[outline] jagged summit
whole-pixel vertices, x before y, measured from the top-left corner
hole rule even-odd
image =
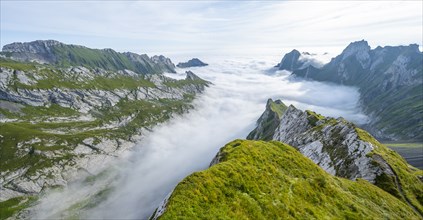
[[[140,74],[151,74],[167,72],[175,72],[175,66],[168,58],[157,56],[151,58],[144,54],[140,55],[135,53],[128,52],[122,53],[117,52],[110,48],[102,49],[93,49],[83,46],[78,45],[66,44],[53,40],[39,40],[35,41],[22,43],[14,43],[3,46],[3,50],[0,54],[6,57],[17,61],[26,62],[32,62],[43,63],[62,66],[81,66],[93,68],[100,68],[114,71],[127,69]]]
[[[298,50],[295,49],[290,52],[286,54],[285,55],[282,59],[280,63],[275,66],[280,70],[285,70],[292,71],[302,66],[304,63],[299,61],[301,54]]]
[[[343,51],[344,56],[350,56],[348,55],[353,54],[360,51],[369,51],[371,49],[367,41],[363,40],[359,41],[351,42]]]
[[[186,62],[181,62],[176,65],[177,67],[181,68],[198,67],[207,66],[208,64],[203,62],[199,59],[198,58],[194,58]]]
[[[262,140],[274,140],[286,143],[296,148],[305,156],[321,167],[327,172],[333,175],[354,180],[358,178],[364,179],[372,183],[406,202],[412,207],[421,211],[423,210],[423,204],[420,203],[417,195],[423,193],[423,184],[419,179],[417,169],[412,167],[399,155],[385,146],[381,144],[366,132],[355,125],[342,118],[336,118],[325,117],[312,111],[303,111],[298,109],[291,105],[284,112],[280,118],[275,117],[271,118],[262,116],[257,122],[258,127],[254,129],[255,135],[249,139]],[[262,130],[263,124],[279,124],[275,127],[267,127]],[[270,139],[263,134],[274,134]],[[269,111],[266,105],[266,109],[263,114]]]
[[[247,139],[251,140],[256,139],[267,140],[271,140],[274,134],[275,129],[276,129],[279,124],[279,121],[285,111],[286,111],[287,107],[284,103],[280,100],[273,101],[272,99],[268,99],[266,106],[266,109],[257,121],[257,127],[252,131],[251,131],[247,137]]]
[[[50,47],[64,44],[60,42],[55,40],[35,40],[37,41],[27,42],[16,42],[9,44],[3,46],[2,51],[3,52],[11,52],[30,53],[46,53],[50,51]]]
[[[351,43],[344,49],[342,53],[320,68],[310,66],[307,68],[301,67],[292,71],[295,76],[321,81],[333,82],[339,84],[358,87],[360,94],[360,102],[365,114],[370,116],[370,122],[366,127],[372,134],[381,139],[386,140],[409,140],[419,141],[423,140],[423,127],[418,125],[421,124],[423,116],[423,106],[410,104],[422,102],[423,96],[421,89],[423,82],[423,53],[419,51],[418,44],[411,44],[407,46],[392,46],[378,47],[371,49],[367,41],[362,40]],[[397,117],[392,117],[393,113]]]

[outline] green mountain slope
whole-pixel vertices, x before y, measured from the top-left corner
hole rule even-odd
[[[260,131],[253,140],[269,140],[264,138],[263,134],[272,133],[274,134],[270,140],[274,140],[289,144],[294,147],[305,156],[309,158],[316,164],[332,175],[353,180],[359,178],[364,179],[397,197],[402,200],[421,213],[423,213],[423,183],[421,178],[423,175],[423,171],[416,168],[410,165],[397,153],[381,144],[368,133],[342,118],[335,119],[329,117],[325,117],[309,110],[302,111],[290,105],[279,118],[260,117],[257,123],[257,128],[253,131]],[[274,130],[259,129],[264,122],[271,124],[277,124],[277,127],[266,127]],[[267,106],[264,114],[269,111]]]
[[[162,56],[155,56],[151,58],[144,54],[140,55],[128,52],[124,53],[120,53],[110,49],[93,49],[77,45],[70,45],[52,40],[42,41],[40,40],[27,43],[13,43],[4,46],[1,54],[7,57],[20,61],[35,61],[41,63],[47,63],[66,67],[71,66],[82,66],[90,68],[102,68],[102,69],[115,71],[128,69],[141,74],[150,74],[168,72],[174,72],[175,65],[169,59]]]
[[[135,146],[142,136],[158,124],[168,120],[176,114],[185,113],[192,108],[191,102],[197,94],[201,93],[209,83],[201,79],[193,73],[189,71],[185,80],[175,80],[159,74],[143,75],[128,70],[120,71],[113,71],[97,68],[75,67],[59,67],[55,65],[18,62],[0,57],[0,220],[9,217],[18,211],[28,206],[31,201],[36,200],[36,196],[48,188],[66,186],[67,182],[82,176],[94,176],[110,162]]]
[[[179,183],[167,202],[164,214],[158,219],[417,219],[421,218],[407,204],[366,181],[360,179],[353,181],[332,176],[327,173],[292,147],[282,143],[273,141],[269,142],[236,140],[223,147],[218,154],[218,163],[203,171],[192,174]]]

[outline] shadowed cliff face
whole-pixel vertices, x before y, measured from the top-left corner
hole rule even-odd
[[[378,47],[371,49],[367,42],[363,40],[352,43],[345,48],[342,53],[334,58],[328,63],[322,67],[315,66],[311,65],[307,66],[303,65],[304,61],[299,58],[299,51],[294,51],[285,55],[278,67],[286,70],[293,71],[293,75],[314,80],[331,82],[358,87],[360,92],[360,101],[366,114],[370,116],[370,122],[366,127],[373,135],[381,139],[404,140],[423,140],[423,127],[419,126],[422,122],[423,114],[421,102],[423,98],[422,88],[423,78],[423,54],[419,50],[418,45],[414,44],[407,46],[394,46]]]

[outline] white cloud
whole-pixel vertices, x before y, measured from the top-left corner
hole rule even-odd
[[[203,60],[211,65],[204,67],[190,69],[200,76],[214,83],[195,103],[196,109],[185,115],[174,119],[167,123],[154,129],[139,145],[139,151],[133,154],[129,163],[125,160],[121,166],[120,178],[110,184],[117,188],[108,198],[93,209],[82,211],[83,218],[94,218],[125,219],[146,218],[152,213],[159,203],[181,179],[193,172],[206,168],[221,146],[232,140],[238,138],[245,138],[255,125],[255,122],[264,110],[267,98],[281,99],[287,104],[293,104],[302,109],[311,109],[323,114],[337,117],[342,116],[355,121],[360,121],[366,118],[357,107],[359,94],[355,88],[324,84],[319,82],[297,81],[289,79],[287,71],[272,75],[266,74],[268,69],[278,62],[278,58],[270,59],[266,57],[258,60],[254,58],[248,59],[243,58],[229,59],[207,57]],[[85,199],[94,193],[97,186],[77,184],[77,187],[71,187],[62,194],[66,201],[76,203]],[[65,203],[58,203],[53,201],[60,201],[60,195],[54,193],[54,196],[44,198],[41,207],[35,209],[39,210],[39,218],[51,217],[50,214],[66,209]],[[184,70],[178,70],[178,77],[184,77]]]
[[[15,41],[29,41],[41,38],[54,38],[67,42],[102,48],[112,48],[122,51],[126,51],[171,54],[182,52],[196,54],[201,53],[226,54],[230,53],[247,54],[275,54],[295,48],[305,51],[326,52],[338,52],[350,42],[363,39],[368,40],[372,46],[406,44],[415,43],[422,44],[422,1],[302,1],[233,2],[209,1],[108,1],[104,2],[92,1],[1,1],[1,45]]]

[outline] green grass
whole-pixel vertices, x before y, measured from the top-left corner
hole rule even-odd
[[[24,167],[30,167],[28,172],[32,172],[41,167],[47,167],[51,166],[56,162],[63,159],[67,159],[67,157],[51,159],[44,156],[30,153],[29,148],[36,150],[47,151],[51,151],[63,149],[70,151],[85,139],[92,137],[97,140],[103,137],[114,139],[122,138],[126,140],[137,132],[141,128],[152,127],[169,119],[174,113],[179,114],[190,108],[191,97],[188,95],[186,100],[175,100],[165,99],[154,101],[137,101],[121,100],[116,106],[107,108],[101,110],[95,121],[83,122],[36,123],[18,122],[4,123],[0,128],[0,142],[2,146],[0,149],[0,171],[14,170]],[[84,131],[84,129],[94,128],[118,120],[131,114],[135,114],[135,118],[125,126],[119,128],[114,130],[106,129]],[[26,107],[28,110],[35,109],[38,111],[32,111],[35,116],[55,115],[59,113],[54,110],[60,109],[57,105],[52,112],[46,111],[44,114],[45,107]],[[25,149],[17,149],[18,143],[29,141],[35,138],[39,138],[41,142],[23,146]],[[49,133],[48,130],[58,130],[68,131],[73,130],[77,132],[63,134],[59,134]],[[53,146],[46,147],[47,142],[54,142]],[[74,112],[70,110],[67,115]],[[22,150],[27,149],[27,152]]]
[[[94,78],[78,79],[78,74],[72,75],[65,74],[63,69],[50,65],[43,65],[32,63],[25,63],[13,61],[12,60],[0,59],[0,66],[14,70],[20,70],[28,72],[31,71],[44,78],[39,80],[34,85],[28,85],[19,83],[16,78],[11,86],[14,90],[21,89],[51,89],[56,88],[79,89],[100,89],[104,90],[125,89],[136,89],[140,87],[148,88],[151,87],[155,87],[154,83],[148,80],[142,75],[134,76],[118,75],[114,76],[110,71],[109,76],[105,75],[106,76],[94,76]],[[31,73],[26,75],[32,77]],[[189,82],[184,83],[189,85]]]
[[[37,64],[31,63],[19,62],[7,59],[1,58],[0,59],[0,67],[3,67],[15,70],[28,71],[36,70],[36,65],[39,65]]]
[[[392,168],[396,174],[404,192],[406,199],[399,195],[396,196],[404,201],[407,199],[421,213],[423,213],[423,184],[419,177],[419,176],[423,176],[423,171],[413,167],[406,162],[399,154],[385,146],[380,143],[369,134],[362,129],[356,128],[357,133],[359,138],[364,141],[371,143],[375,148],[369,156],[376,154],[380,155]],[[378,183],[379,182],[374,183],[389,192],[391,192],[395,195],[399,189],[394,184],[393,180],[390,180],[385,177],[382,182]],[[391,190],[396,187],[396,191]]]
[[[237,140],[228,144],[220,150],[221,162],[206,170],[192,174],[179,183],[172,194],[168,203],[166,211],[160,219],[419,219],[418,215],[405,203],[377,187],[363,180],[353,181],[332,176],[328,174],[292,147],[279,142],[246,141]]]
[[[6,219],[11,217],[12,216],[17,212],[22,210],[36,200],[36,197],[30,197],[17,197],[10,199],[6,201],[0,202],[0,220]]]
[[[270,107],[273,112],[277,113],[278,117],[281,118],[283,114],[287,109],[288,108],[285,104],[281,102],[279,103],[272,101],[270,103]]]
[[[148,74],[161,73],[162,71],[159,66],[151,61],[148,56],[144,55],[139,56],[142,62],[133,62],[125,55],[109,49],[104,50],[94,49],[79,46],[69,45],[58,45],[54,46],[52,52],[57,57],[57,61],[56,65],[65,66],[82,66],[90,68],[101,68],[114,71],[128,69],[138,73],[144,74]]]
[[[308,114],[307,118],[308,120],[310,125],[315,126],[316,126],[317,121],[324,119],[325,119],[325,117],[321,115],[314,112],[315,111],[306,110],[307,116]]]
[[[390,147],[399,147],[416,148],[423,148],[423,143],[414,143],[416,142],[409,143],[398,143],[387,142],[383,143],[383,144]]]

